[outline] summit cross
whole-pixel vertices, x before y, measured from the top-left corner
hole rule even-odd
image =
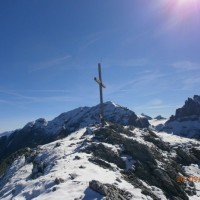
[[[95,76],[94,80],[98,83],[99,87],[100,95],[100,120],[103,126],[104,124],[104,113],[103,98],[103,88],[107,88],[106,87],[103,83],[102,81],[101,70],[101,65],[99,62],[98,67],[99,78],[96,78]]]

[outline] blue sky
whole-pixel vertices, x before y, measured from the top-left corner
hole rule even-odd
[[[0,1],[0,132],[21,127],[30,121],[43,117],[49,120],[64,112],[80,106],[92,106],[98,104],[99,100],[98,87],[93,79],[97,74],[97,64],[101,61],[103,73],[103,80],[107,87],[104,91],[104,101],[110,100],[130,108],[138,114],[143,112],[152,116],[161,114],[167,117],[174,113],[176,108],[182,105],[187,98],[199,93],[200,76],[200,43],[200,3],[196,0],[191,0],[189,4],[182,0],[156,0],[152,1],[146,0],[75,0],[34,0],[30,1],[24,0],[16,1],[12,0]]]

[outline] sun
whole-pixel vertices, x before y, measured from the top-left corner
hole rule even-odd
[[[182,30],[189,27],[191,25],[189,24],[197,23],[199,23],[198,22],[200,18],[200,0],[160,0],[160,4],[159,4],[164,11],[166,11],[166,23],[163,23],[163,29],[166,30],[173,30],[171,29],[177,30],[181,28]]]

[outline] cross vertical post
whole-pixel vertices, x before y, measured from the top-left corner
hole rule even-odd
[[[101,65],[99,62],[98,66],[98,70],[99,76],[98,80],[95,76],[94,80],[98,83],[99,87],[100,97],[100,120],[103,127],[104,124],[104,113],[103,98],[103,91],[102,89],[107,87],[103,84],[102,80],[101,71]]]

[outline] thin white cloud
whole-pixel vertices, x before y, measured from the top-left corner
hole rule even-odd
[[[79,53],[81,53],[81,52],[86,50],[88,48],[93,45],[96,45],[94,44],[102,38],[98,37],[94,37],[96,38],[92,38],[90,39],[81,46],[79,48]]]
[[[156,72],[150,71],[148,73],[144,73],[139,75],[131,80],[127,80],[127,81],[121,84],[111,86],[107,88],[106,93],[110,95],[111,94],[116,93],[122,91],[126,91],[126,92],[135,90],[136,93],[140,88],[140,90],[148,85],[155,83],[157,80],[157,83],[160,79],[166,77],[164,76],[168,76],[166,74],[155,71]],[[135,89],[136,87],[137,89],[137,90]]]
[[[163,101],[159,99],[155,99],[151,100],[148,104],[151,106],[159,106],[163,105]]]
[[[0,99],[0,104],[11,104],[13,103],[7,100],[1,99]]]
[[[66,63],[71,57],[70,55],[65,55],[65,56],[57,58],[51,59],[47,61],[42,62],[35,64],[32,66],[31,65],[31,70],[30,70],[31,72],[35,71],[46,70],[50,68],[59,67],[59,65]]]
[[[33,96],[25,95],[15,91],[4,91],[5,94],[9,95],[9,101],[8,101],[5,99],[0,99],[0,103],[20,104],[33,103],[40,103],[57,102],[71,102],[80,100],[79,98],[74,96],[68,95],[59,95],[41,96]],[[2,92],[1,90],[0,92]]]
[[[200,82],[200,78],[198,77],[194,77],[192,78],[188,78],[183,81],[183,85],[182,89],[185,90],[191,90],[192,89],[199,88]]]
[[[163,116],[167,117],[171,116],[174,113],[177,108],[181,107],[181,105],[179,104],[168,104],[159,99],[154,99],[142,105],[136,105],[131,109],[139,113],[152,113],[151,115],[157,116],[158,115],[165,115]]]
[[[112,66],[117,67],[115,66],[124,67],[138,67],[138,68],[149,65],[150,64],[151,64],[147,59],[143,58],[137,58],[133,59],[119,60],[114,59],[116,60],[107,60],[106,62],[108,66]]]
[[[177,69],[188,71],[193,70],[200,70],[200,63],[197,63],[189,61],[182,61],[180,62],[176,62],[172,64],[173,67]]]
[[[78,49],[78,54],[82,53],[84,51],[89,48],[91,48],[96,45],[99,41],[106,38],[110,35],[117,31],[116,29],[108,29],[106,30],[105,30],[93,33],[85,37],[82,45],[80,45],[80,47]]]

